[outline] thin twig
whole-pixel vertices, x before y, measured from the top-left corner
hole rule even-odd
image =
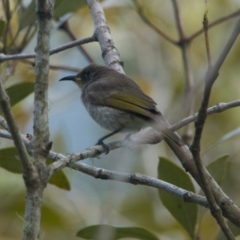
[[[75,41],[77,40],[75,36],[71,30],[68,23],[68,20],[66,20],[59,28],[63,30],[69,37],[72,40],[70,41]],[[90,55],[84,48],[83,46],[79,45],[77,46],[80,51],[84,56],[89,63],[93,63],[95,62],[93,58]]]
[[[10,5],[9,0],[3,0],[2,2],[5,16],[6,20],[6,24],[5,29],[3,35],[3,47],[2,51],[5,52],[7,52],[7,45],[8,35],[9,33],[10,38],[12,34],[10,22],[11,20],[11,16]]]
[[[68,43],[52,49],[49,52],[50,55],[55,54],[59,52],[63,51],[76,46],[80,44],[84,44],[96,41],[96,40],[94,36],[90,36],[92,37],[89,37],[78,40],[71,42]],[[19,54],[7,55],[1,53],[0,56],[0,61],[4,61],[16,59],[22,59],[35,58],[36,56],[36,54],[34,53],[25,54],[23,53]]]
[[[220,113],[232,108],[240,106],[240,100],[235,100],[237,101],[234,101],[226,103],[221,103],[217,104],[214,106],[207,109],[207,115],[211,115],[215,113]],[[196,114],[187,117],[177,123],[172,125],[171,129],[175,131],[188,124],[196,120],[198,116],[198,113],[194,113]]]
[[[208,21],[208,9],[206,9],[204,16],[203,22],[203,26],[205,39],[206,50],[208,63],[208,68],[209,70],[212,66],[211,58],[210,49],[209,43],[208,30],[209,29],[208,26],[209,22]]]
[[[182,23],[180,16],[179,8],[178,4],[176,0],[172,0],[172,2],[174,13],[177,31],[179,36],[178,45],[180,47],[182,55],[184,71],[186,82],[185,87],[184,102],[184,106],[186,106],[186,116],[193,114],[194,110],[193,89],[193,74],[191,69],[190,62],[189,43],[186,38],[183,30]],[[189,125],[188,124],[184,130],[183,139],[189,144],[190,141],[192,137],[191,130],[191,126]]]
[[[209,29],[221,23],[231,19],[240,15],[240,10],[238,10],[228,15],[222,17],[216,20],[211,23],[208,24],[208,29]],[[203,30],[202,28],[196,32],[195,33],[188,37],[188,41],[190,42],[204,32],[204,28]]]
[[[183,30],[181,21],[180,16],[178,4],[176,0],[172,0],[173,7],[175,20],[177,27],[177,29],[179,37],[180,42],[182,42],[185,38],[185,36]]]
[[[49,69],[54,70],[58,70],[69,71],[76,72],[77,73],[81,71],[81,69],[73,67],[63,65],[49,64]],[[27,60],[21,60],[21,62],[28,64],[29,64],[34,67],[35,67],[35,63],[33,61]]]
[[[175,45],[177,45],[177,41],[172,38],[169,36],[155,25],[147,18],[145,16],[143,12],[143,7],[136,1],[138,0],[133,0],[134,3],[136,7],[137,11],[137,12],[141,18],[143,22],[149,26],[151,28],[158,34],[164,38],[166,40],[171,43]]]

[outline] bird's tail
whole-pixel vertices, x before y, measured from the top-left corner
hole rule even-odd
[[[165,137],[174,142],[180,146],[185,145],[184,141],[182,139],[178,134],[174,132],[169,128],[171,127],[170,123],[160,114],[155,117],[155,122],[153,126],[154,129],[162,133],[164,136]]]

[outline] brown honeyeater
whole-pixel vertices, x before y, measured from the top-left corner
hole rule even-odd
[[[80,72],[77,75],[64,77],[59,81],[69,80],[73,81],[78,85],[82,92],[81,97],[83,103],[90,116],[101,126],[112,132],[98,140],[98,143],[106,147],[103,140],[119,132],[133,133],[149,126],[162,133],[165,137],[179,145],[184,145],[183,140],[168,127],[172,127],[165,119],[157,108],[153,99],[146,95],[138,85],[130,78],[125,75],[120,73],[109,67],[95,64],[91,64],[86,67]]]

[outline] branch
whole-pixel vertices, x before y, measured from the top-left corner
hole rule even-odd
[[[119,53],[117,49],[114,44],[110,31],[109,27],[107,26],[107,22],[101,5],[99,1],[97,0],[87,0],[91,13],[94,23],[95,30],[94,31],[94,35],[95,37],[98,41],[100,45],[102,53],[102,56],[107,65],[113,68],[117,71],[121,73],[125,73],[122,67],[123,63],[121,62]]]
[[[196,123],[196,131],[193,144],[192,143],[191,149],[194,153],[194,154],[199,152],[200,148],[200,141],[202,133],[205,120],[207,116],[207,109],[210,96],[213,83],[214,83],[218,75],[219,70],[227,56],[234,43],[238,36],[240,31],[240,20],[239,20],[228,42],[222,52],[216,63],[210,70],[207,74],[205,82],[206,82],[205,87],[203,98],[198,116]]]
[[[194,193],[178,187],[172,184],[165,182],[165,181],[148,176],[137,173],[133,174],[129,174],[113,171],[108,170],[100,168],[93,167],[83,163],[73,164],[70,163],[68,167],[77,170],[93,177],[98,178],[104,180],[113,180],[115,181],[128,183],[136,185],[141,185],[153,187],[162,190],[180,198],[184,201],[190,203],[195,203],[201,206],[208,208],[208,204],[205,197],[203,197]]]
[[[137,133],[130,136],[129,141],[126,140],[114,142],[115,143],[109,143],[108,146],[110,150],[113,150],[117,148],[124,147],[129,147],[129,148],[138,146],[142,144],[156,144],[162,141],[163,137],[160,133],[149,128],[145,129],[144,129]],[[209,115],[211,115],[215,113],[220,113],[232,108],[239,107],[240,105],[240,100],[236,100],[238,101],[234,101],[227,103],[219,103],[212,107],[208,108],[207,113]],[[198,113],[195,113],[195,114],[188,117],[172,125],[171,128],[174,132],[180,129],[190,123],[195,121],[197,119]],[[77,161],[92,157],[96,157],[105,152],[103,148],[100,147],[102,146],[94,146],[91,151],[87,152],[84,155],[78,154],[76,155],[80,156],[81,155],[80,159],[77,159]],[[11,134],[7,132],[9,131],[0,130],[0,137],[10,139],[12,139]],[[7,130],[8,127],[6,122],[5,119],[0,116],[0,126],[1,126]],[[21,134],[22,139],[26,145],[28,142],[25,135]],[[148,137],[147,137],[143,135],[148,135]],[[125,141],[127,143],[122,143]]]
[[[17,150],[22,166],[23,172],[23,177],[26,181],[30,181],[34,180],[34,174],[35,170],[31,161],[28,155],[26,148],[18,131],[18,128],[15,122],[11,109],[9,98],[2,85],[2,81],[0,79],[0,102],[1,108],[5,117],[6,121],[1,117],[0,120],[0,124],[7,130],[11,133],[11,137]]]
[[[68,43],[52,49],[49,52],[50,55],[55,54],[59,52],[63,51],[76,46],[80,44],[84,44],[96,41],[95,37],[93,36],[91,37],[89,37],[74,41]],[[11,55],[6,55],[1,53],[0,56],[0,61],[4,61],[16,59],[24,59],[35,58],[36,56],[36,54],[35,53],[25,54],[24,53]]]
[[[240,10],[238,10],[230,14],[220,18],[214,21],[208,25],[208,29],[209,29],[221,23],[227,21],[225,20],[230,20],[232,18],[236,17],[240,15]],[[190,42],[195,38],[197,37],[204,32],[204,29],[200,29],[189,37],[188,36],[188,41],[190,41]]]
[[[48,168],[46,165],[46,156],[50,149],[49,139],[48,118],[48,93],[47,95],[48,87],[49,55],[49,45],[51,25],[51,21],[53,14],[54,0],[36,0],[36,11],[38,27],[37,37],[36,56],[35,60],[36,64],[35,70],[36,76],[34,86],[34,114],[33,118],[34,126],[33,124],[34,136],[31,142],[31,153],[33,157],[33,163],[36,168],[36,182],[29,182],[25,181],[27,193],[26,198],[25,212],[24,219],[23,240],[33,239],[34,240],[39,238],[41,214],[43,192],[49,179],[49,173]]]
[[[81,71],[81,69],[73,67],[62,65],[49,64],[49,69],[54,70],[70,71],[75,72],[77,73]],[[27,60],[22,60],[21,62],[28,64],[29,64],[34,67],[35,67],[35,63],[33,61]]]
[[[172,0],[172,2],[174,13],[177,31],[178,31],[179,40],[178,41],[178,45],[181,50],[183,62],[184,72],[185,77],[186,81],[185,87],[184,106],[186,106],[186,116],[187,116],[191,115],[194,111],[193,89],[193,83],[194,81],[192,72],[190,64],[191,60],[190,59],[189,47],[189,43],[185,36],[183,29],[182,24],[180,17],[179,9],[178,4],[176,0]],[[187,125],[184,132],[183,138],[188,144],[192,138],[191,133],[191,126]]]
[[[208,64],[208,66],[209,70],[212,66],[211,56],[210,51],[209,39],[208,34],[209,25],[208,18],[207,13],[208,15],[208,10],[207,8],[204,15],[203,24],[204,33],[205,41],[206,49]]]
[[[64,21],[66,22],[63,22],[59,28],[63,30],[68,36],[72,41],[76,41],[77,40],[75,36],[71,30],[68,23],[68,20]],[[92,63],[96,62],[94,60],[86,50],[80,45],[77,46],[80,51],[86,59],[88,62]]]
[[[66,166],[73,169],[84,173],[90,176],[104,180],[111,180],[128,183],[136,185],[143,185],[153,187],[164,191],[176,196],[180,198],[184,201],[190,203],[195,203],[201,206],[208,208],[208,204],[205,197],[203,197],[194,193],[178,187],[165,181],[144,175],[136,173],[137,174],[128,174],[104,169],[90,166],[86,164],[82,163],[77,164],[73,162],[69,162],[67,157],[61,154],[56,153],[52,151],[49,152],[48,158],[55,161],[50,167],[51,175],[55,173],[56,171],[60,170],[60,165],[58,163],[62,162],[66,162]],[[0,137],[12,139],[11,134],[4,130],[0,130]],[[29,144],[29,140],[23,135],[24,143]]]
[[[213,193],[210,185],[207,171],[204,167],[201,160],[200,153],[200,142],[204,125],[207,115],[207,109],[212,87],[218,75],[219,70],[222,65],[239,34],[240,30],[240,20],[239,20],[228,42],[222,52],[216,63],[208,72],[206,78],[206,82],[202,101],[197,120],[196,119],[195,127],[196,129],[193,143],[190,148],[191,152],[198,171],[201,186],[206,196],[210,206],[211,212],[220,226],[227,239],[234,239],[233,235],[226,224],[222,216],[222,212],[217,203],[219,201]]]
[[[96,157],[100,155],[105,152],[105,149],[100,146],[95,146],[85,150],[80,153],[65,157],[67,156],[50,151],[47,157],[55,162],[50,165],[50,175],[67,166],[80,170],[79,168],[82,168],[81,172],[85,172],[91,167],[85,164],[80,163],[76,164],[75,161],[79,161],[88,158]],[[224,194],[216,183],[212,179],[211,186],[214,187],[214,194],[217,195],[223,211],[224,216],[236,225],[240,226],[239,216],[240,212],[237,206],[226,196]],[[140,143],[133,141],[141,139],[132,135],[131,137],[126,139],[122,141],[114,142],[108,144],[109,149],[111,150],[122,147],[131,147],[132,145],[136,146]],[[220,103],[208,109],[208,114],[219,113],[231,108],[240,106],[240,100],[232,102],[226,103]],[[177,123],[172,126],[172,129],[176,130],[195,120],[197,117],[197,112],[195,115],[188,117]],[[0,137],[12,139],[12,135],[5,130],[0,130]],[[24,143],[28,146],[29,142],[27,136],[22,134],[21,136]],[[162,140],[162,136],[158,133],[154,132],[153,136],[160,141]],[[134,135],[138,135],[143,134],[144,130]],[[0,118],[0,123],[5,121]],[[155,144],[157,142],[155,138]],[[97,168],[93,168],[93,171]],[[139,144],[143,144],[142,142]],[[187,168],[188,166],[186,162]]]
[[[137,11],[139,15],[145,24],[146,24],[151,28],[158,34],[166,40],[175,45],[177,45],[177,41],[172,38],[169,36],[155,25],[147,18],[145,16],[143,12],[143,7],[135,0],[133,0],[134,3],[137,9]]]

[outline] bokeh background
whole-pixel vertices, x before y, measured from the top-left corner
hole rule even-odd
[[[43,203],[41,239],[79,239],[75,235],[79,229],[95,224],[110,224],[118,226],[142,226],[157,234],[161,240],[178,239],[190,239],[187,233],[165,208],[161,202],[157,190],[152,188],[96,179],[71,169],[63,169],[72,188],[68,191],[49,184],[45,191]],[[116,47],[124,64],[126,74],[140,84],[144,91],[156,101],[163,114],[172,124],[187,116],[188,102],[184,101],[186,83],[181,49],[164,39],[142,20],[133,1],[127,0],[107,0],[102,2],[107,21]],[[71,82],[58,82],[60,78],[77,72],[60,69],[50,69],[49,80],[49,125],[54,151],[66,154],[75,153],[95,144],[99,138],[108,132],[97,125],[88,115],[81,102],[79,89]],[[206,165],[220,156],[229,155],[222,187],[236,204],[240,205],[239,190],[239,138],[240,112],[237,107],[221,113],[212,115],[207,118],[202,141],[202,159]],[[164,156],[180,166],[176,158],[164,143],[154,145],[146,145],[133,149],[122,148],[112,151],[107,155],[102,155],[98,158],[83,160],[89,165],[127,173],[140,173],[156,177],[159,156]],[[8,240],[20,239],[22,231],[25,199],[25,189],[21,175],[0,168],[0,238]],[[75,6],[76,1],[58,1],[60,8],[53,24],[51,40],[51,49],[71,41],[67,33],[58,28],[58,23],[68,18],[69,27],[77,39],[92,35],[94,28],[92,18],[85,0]],[[240,9],[240,2],[236,0],[211,0],[206,7],[205,1],[194,1],[182,0],[178,2],[183,30],[187,37],[202,28],[203,16],[208,6],[208,18],[210,22]],[[237,40],[219,73],[219,77],[214,85],[210,101],[210,106],[223,102],[238,100],[240,93],[239,79],[240,71],[240,40]],[[194,104],[193,112],[198,112],[204,85],[204,78],[208,67],[205,46],[204,35],[202,34],[192,41],[189,50],[190,65],[194,81],[191,100]],[[171,1],[157,0],[149,0],[136,2],[142,6],[144,16],[156,26],[177,41],[178,35]],[[213,63],[217,60],[239,17],[234,17],[210,29],[209,34],[210,51]],[[14,64],[14,74],[4,83],[6,88],[15,84],[34,81],[34,66],[19,59],[0,64],[1,72]],[[21,133],[32,133],[33,94],[31,94],[12,108]],[[49,65],[61,65],[81,69],[90,63],[76,47],[51,56]],[[29,20],[24,12],[29,11],[29,1],[13,1],[9,3],[13,14],[11,22],[12,36],[16,34],[21,27],[22,35],[29,25],[28,21],[23,28],[19,19]],[[201,239],[216,239],[219,229],[214,220],[207,211],[200,210],[197,230]],[[104,64],[98,42],[82,46],[96,62]],[[20,52],[33,53],[36,42],[36,37],[34,33],[32,38]],[[9,45],[8,54],[22,41],[21,33],[11,47],[11,37],[8,37]],[[12,141],[0,138],[0,149],[13,146]],[[125,138],[121,133],[109,140],[113,141]],[[6,19],[1,5],[0,10],[0,19]],[[194,125],[190,124],[190,137],[194,132]],[[60,7],[68,2],[69,8]],[[183,129],[178,132],[183,135],[186,130]],[[19,11],[17,4],[22,4]],[[200,190],[196,187],[196,193]]]

